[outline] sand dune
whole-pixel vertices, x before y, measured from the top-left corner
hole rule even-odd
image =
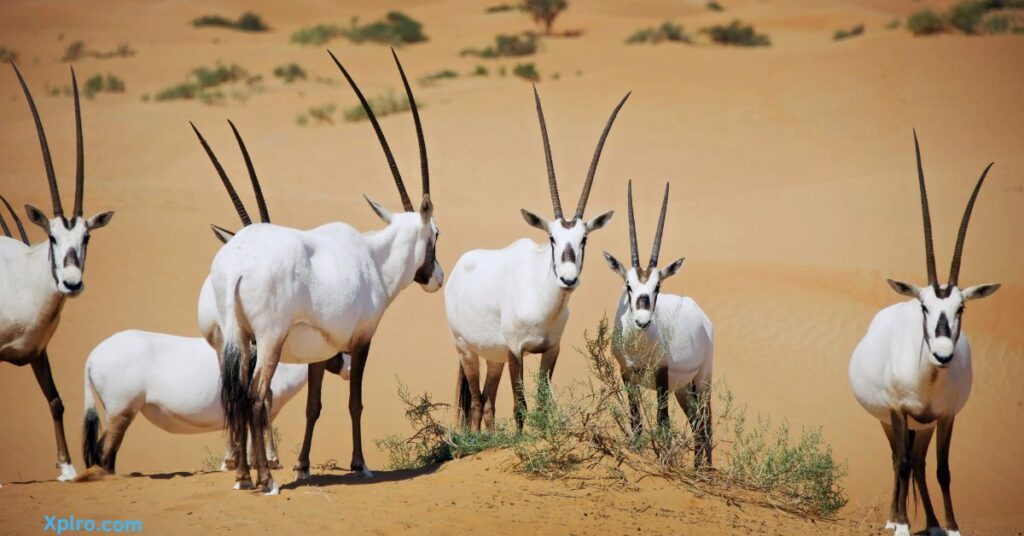
[[[850,503],[836,531],[868,530],[856,523],[875,505],[887,503],[891,477],[888,448],[877,423],[860,408],[847,388],[848,356],[878,309],[899,299],[885,284],[885,276],[921,282],[925,274],[910,128],[921,136],[941,273],[945,273],[963,206],[983,165],[996,161],[974,215],[964,257],[963,283],[1003,282],[997,296],[970,306],[964,321],[975,352],[974,395],[958,420],[951,461],[958,518],[966,531],[1000,533],[1021,525],[1024,438],[1015,426],[1024,411],[1019,379],[1024,373],[1024,279],[1019,234],[1024,225],[1024,189],[1022,36],[916,38],[883,25],[927,5],[943,7],[952,3],[862,0],[733,1],[722,14],[706,11],[702,2],[616,1],[575,2],[556,27],[584,31],[579,39],[547,39],[536,63],[564,204],[575,202],[601,127],[615,101],[632,90],[605,149],[587,212],[618,211],[611,225],[592,237],[582,287],[574,294],[556,384],[584,377],[586,367],[575,352],[584,331],[613,309],[621,281],[601,264],[599,250],[626,254],[625,180],[635,181],[640,229],[653,229],[663,181],[673,184],[662,258],[687,256],[684,269],[664,290],[694,296],[716,325],[716,372],[753,411],[798,425],[821,426],[837,457],[848,461]],[[46,95],[46,88],[70,83],[62,51],[74,39],[104,51],[129,42],[138,54],[120,59],[85,58],[74,64],[81,78],[111,71],[125,80],[127,92],[84,101],[88,214],[115,209],[118,215],[91,242],[84,295],[69,303],[49,349],[78,469],[83,365],[90,348],[118,330],[134,328],[194,336],[196,297],[217,246],[206,223],[237,227],[235,215],[186,121],[196,121],[235,178],[245,171],[225,119],[236,121],[253,155],[275,222],[306,229],[339,218],[365,230],[379,227],[361,192],[393,208],[399,203],[368,123],[299,127],[295,118],[311,106],[357,104],[347,86],[311,81],[287,86],[269,74],[276,65],[295,61],[316,77],[341,80],[322,48],[287,44],[288,34],[303,25],[380,17],[377,2],[293,2],[259,9],[274,31],[264,34],[192,29],[187,21],[206,12],[240,13],[249,3],[109,1],[101,7],[49,0],[0,5],[0,45],[14,49],[38,100],[66,200],[72,195],[73,123],[71,99]],[[423,22],[430,41],[399,50],[412,79],[447,68],[465,73],[484,62],[493,75],[417,86],[430,154],[441,262],[449,269],[464,250],[501,247],[520,236],[543,239],[521,221],[518,208],[549,213],[543,159],[529,83],[494,73],[518,61],[464,59],[461,48],[486,44],[497,33],[531,29],[526,16],[482,14],[487,1],[397,1],[403,11]],[[780,533],[822,530],[769,511],[753,514],[653,483],[634,492],[578,491],[508,475],[489,459],[461,461],[426,477],[384,479],[379,485],[312,487],[288,491],[258,523],[289,528],[290,512],[312,517],[310,528],[339,528],[356,511],[357,528],[385,532],[519,527],[562,528],[562,508],[582,495],[595,502],[596,520],[579,520],[583,534],[627,525],[634,518],[653,531],[704,518],[707,534],[763,522]],[[55,478],[53,437],[49,414],[29,369],[0,365],[0,533],[34,531],[19,513],[61,509],[100,513],[139,512],[154,530],[185,526],[224,529],[249,526],[214,514],[210,503],[243,506],[251,497],[229,493],[229,475],[117,479],[95,484],[6,484]],[[385,466],[369,439],[406,431],[395,379],[447,401],[457,363],[439,296],[412,287],[396,300],[379,329],[368,366],[364,423],[369,466]],[[12,202],[50,206],[30,116],[12,72],[0,75],[0,189]],[[170,437],[142,420],[132,426],[118,460],[121,472],[161,473],[198,470],[205,448],[219,452],[221,436]],[[265,92],[218,107],[192,101],[144,102],[141,97],[183,80],[190,68],[235,62],[264,77]],[[752,22],[774,40],[771,48],[744,50],[700,45],[625,46],[622,41],[637,28],[675,19],[690,30],[736,18]],[[312,455],[314,464],[333,458],[346,466],[351,451],[346,387],[332,375],[325,383],[325,405]],[[401,87],[385,46],[330,43],[369,95]],[[412,190],[419,191],[412,119],[401,113],[381,120]],[[279,415],[282,460],[290,464],[301,441],[302,394]],[[864,22],[865,36],[833,43],[832,31]],[[454,505],[428,503],[440,487],[452,492]],[[502,387],[499,416],[510,416],[510,389]],[[514,489],[519,511],[502,502],[505,487]],[[383,515],[398,505],[409,512],[407,522]],[[495,486],[465,484],[481,474]]]

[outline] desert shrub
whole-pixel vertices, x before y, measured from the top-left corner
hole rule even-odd
[[[66,48],[61,60],[65,62],[73,62],[83,57],[91,56],[100,59],[105,59],[119,57],[129,57],[134,55],[135,51],[126,43],[119,44],[114,50],[108,51],[90,50],[86,48],[84,41],[78,40],[70,43]]]
[[[160,101],[184,99],[198,99],[205,103],[214,103],[225,100],[225,94],[216,87],[226,84],[241,81],[247,81],[252,84],[258,81],[259,77],[249,77],[248,71],[236,64],[227,65],[217,64],[214,68],[202,67],[195,68],[191,71],[186,81],[167,88],[156,93],[155,100]]]
[[[12,62],[16,61],[18,56],[16,52],[12,49],[2,46],[0,46],[0,61],[7,62]]]
[[[295,63],[290,63],[275,67],[272,73],[275,76],[282,79],[285,83],[291,83],[297,80],[303,80],[307,79],[307,73],[301,66]]]
[[[341,36],[343,32],[341,28],[335,25],[318,24],[314,26],[301,28],[293,33],[290,38],[290,42],[301,45],[321,45],[336,37]]]
[[[542,26],[546,35],[550,35],[555,20],[568,6],[567,0],[523,0],[521,9],[527,13],[533,20],[537,24]]]
[[[522,63],[515,65],[512,72],[516,76],[531,81],[535,82],[540,80],[540,75],[533,63]]]
[[[426,41],[427,37],[422,33],[422,24],[414,19],[398,11],[391,11],[386,14],[384,20],[378,21],[365,25],[359,25],[357,20],[353,19],[350,28],[344,30],[343,35],[353,42],[358,43],[369,41],[388,44],[395,46]]]
[[[513,57],[531,55],[537,52],[539,45],[539,37],[535,34],[530,32],[519,34],[499,34],[495,36],[494,43],[482,49],[472,48],[466,48],[461,51],[460,55],[465,56],[476,56],[491,59],[501,57]]]
[[[891,30],[900,28],[901,22],[898,18],[895,18],[885,25],[885,28]]]
[[[261,18],[258,14],[251,12],[245,12],[235,21],[219,15],[206,15],[193,19],[191,23],[193,27],[218,27],[250,32],[261,32],[268,31],[270,28]]]
[[[97,74],[87,79],[83,87],[83,93],[88,98],[92,98],[97,94],[102,92],[115,93],[123,93],[125,90],[125,85],[123,81],[115,75],[108,73],[106,76]]]
[[[367,98],[368,102],[376,117],[380,118],[398,113],[405,112],[410,110],[410,105],[407,99],[404,95],[400,97],[392,90],[389,89],[386,93],[375,97]],[[354,122],[369,119],[364,109],[361,105],[356,105],[343,110],[342,114],[345,122]],[[423,105],[417,101],[418,108],[422,109]]]
[[[906,25],[909,31],[918,36],[923,35],[930,35],[945,32],[947,28],[945,20],[939,15],[930,9],[925,9],[916,12],[910,15],[907,20]]]
[[[443,70],[428,74],[420,78],[419,81],[422,85],[431,85],[436,84],[439,80],[458,78],[460,73],[450,69],[445,69]]]
[[[770,38],[764,34],[758,34],[752,25],[744,25],[739,20],[735,20],[727,25],[716,25],[702,29],[702,32],[707,33],[712,41],[719,44],[750,47],[770,45]]]
[[[949,14],[949,23],[954,27],[967,34],[973,34],[978,33],[978,29],[986,10],[986,3],[978,0],[969,0],[958,4],[952,7]]]
[[[833,38],[835,40],[842,40],[862,35],[865,31],[865,26],[862,24],[858,24],[849,29],[843,29],[835,31]]]
[[[1005,16],[995,16],[986,19],[983,24],[984,32],[992,34],[1007,33],[1010,29],[1011,25],[1011,21],[1009,17]]]
[[[626,39],[627,44],[649,43],[654,44],[660,43],[664,41],[674,42],[691,43],[692,39],[685,32],[682,26],[665,20],[660,26],[654,27],[650,27],[638,30]]]
[[[204,446],[203,450],[203,454],[200,460],[200,471],[208,473],[211,472],[218,472],[223,462],[222,454],[218,454],[213,452],[207,447]]]
[[[504,3],[500,4],[489,6],[485,9],[485,13],[490,14],[506,12],[515,11],[521,9],[519,5]]]
[[[66,48],[61,60],[65,62],[74,62],[81,58],[85,52],[85,46],[84,42],[80,40],[77,40],[70,43]]]
[[[475,69],[471,72],[471,76],[488,76],[489,72],[486,66],[482,65],[477,65]]]
[[[707,2],[705,6],[708,10],[715,11],[724,11],[724,7],[718,2],[714,0],[710,0],[712,1]]]

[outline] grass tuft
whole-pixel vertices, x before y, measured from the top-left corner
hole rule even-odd
[[[718,2],[714,0],[710,0],[712,1],[707,2],[705,6],[708,10],[715,11],[719,12],[724,11],[724,7]]]
[[[832,38],[837,41],[859,36],[864,34],[865,30],[864,24],[858,24],[849,29],[836,30]]]
[[[314,26],[302,28],[291,35],[290,42],[301,45],[320,45],[339,37],[345,37],[354,43],[371,42],[387,44],[398,47],[408,44],[426,41],[427,37],[422,30],[422,23],[398,11],[391,11],[386,14],[384,19],[360,26],[357,16],[352,18],[347,28],[332,24],[319,24]]]
[[[494,43],[482,49],[474,48],[464,48],[459,55],[466,56],[475,56],[490,59],[502,57],[517,57],[531,55],[538,51],[540,38],[537,34],[530,32],[518,34],[496,34]]]
[[[0,45],[0,61],[5,62],[13,62],[17,60],[18,54],[12,49]]]
[[[460,76],[458,72],[450,69],[445,69],[443,70],[428,74],[419,79],[420,84],[427,86],[433,85],[442,80],[458,78]]]
[[[192,20],[191,25],[196,28],[207,27],[215,27],[232,29],[240,31],[253,32],[265,32],[270,30],[269,26],[266,24],[258,14],[251,12],[245,12],[235,21],[219,15],[205,15]]]
[[[307,80],[307,72],[299,65],[295,63],[290,63],[275,67],[272,73],[275,76],[282,79],[285,83],[292,83],[297,80]]]
[[[535,82],[540,81],[541,77],[534,64],[532,63],[521,63],[514,66],[512,73],[516,76],[526,80]]]
[[[685,33],[684,29],[681,25],[675,24],[669,21],[665,21],[660,26],[641,29],[636,31],[626,39],[626,44],[632,44],[645,43],[656,44],[667,41],[670,42],[693,43],[691,37]]]
[[[771,46],[770,38],[764,34],[758,34],[752,25],[745,25],[738,20],[734,20],[727,25],[716,25],[705,28],[700,31],[707,33],[713,42],[724,45],[751,47],[766,46]]]
[[[207,104],[223,102],[227,97],[219,87],[228,84],[241,81],[247,81],[250,85],[259,81],[259,77],[250,77],[247,71],[237,64],[226,65],[218,63],[214,68],[200,67],[194,69],[190,72],[186,81],[164,89],[155,94],[154,99],[158,101],[197,99]]]

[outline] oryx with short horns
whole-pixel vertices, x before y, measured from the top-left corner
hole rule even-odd
[[[945,534],[958,535],[959,529],[954,516],[950,491],[949,451],[955,417],[964,406],[970,394],[972,381],[971,349],[961,326],[965,303],[969,300],[984,298],[994,293],[1000,285],[996,283],[960,288],[959,279],[964,242],[973,208],[991,164],[985,168],[975,186],[964,212],[954,250],[948,283],[940,284],[937,276],[929,208],[919,146],[915,131],[914,139],[924,230],[928,285],[924,287],[890,279],[888,283],[896,292],[913,299],[884,308],[874,317],[864,337],[853,352],[849,367],[850,383],[856,398],[865,409],[880,421],[891,447],[894,478],[892,502],[886,528],[893,529],[898,536],[910,535],[907,500],[912,473],[924,505],[928,534],[943,533],[930,501],[925,475],[925,457],[933,434],[937,428],[937,478],[942,492],[946,518]]]
[[[64,406],[53,380],[47,347],[59,323],[66,298],[76,296],[84,290],[84,270],[90,232],[109,224],[114,212],[104,212],[86,219],[83,214],[84,180],[84,148],[79,95],[75,72],[71,70],[76,130],[76,186],[73,213],[69,216],[64,213],[51,156],[38,110],[22,74],[13,63],[11,63],[29,105],[39,139],[53,207],[53,217],[49,218],[40,210],[30,205],[25,206],[29,220],[47,231],[48,242],[30,246],[20,222],[15,220],[23,241],[0,237],[0,357],[0,362],[7,362],[19,366],[30,365],[48,403],[54,426],[57,445],[57,463],[61,473],[58,479],[64,481],[74,478],[76,473],[69,456],[63,422]]]
[[[711,322],[696,302],[690,297],[661,293],[661,283],[681,270],[685,258],[679,258],[660,270],[658,266],[669,196],[669,184],[666,184],[650,259],[646,267],[641,267],[637,240],[631,180],[627,187],[627,200],[631,263],[628,268],[609,253],[603,252],[610,269],[623,278],[625,285],[616,309],[612,340],[612,352],[619,365],[623,381],[626,385],[641,384],[658,392],[658,426],[668,425],[668,394],[672,392],[687,417],[694,436],[695,465],[710,467],[712,463],[711,387],[713,363],[713,330]],[[635,434],[641,427],[639,393],[634,389],[628,389],[632,427]]]
[[[524,237],[501,250],[473,250],[462,255],[454,268],[444,293],[447,317],[459,357],[456,398],[460,422],[478,431],[484,419],[489,430],[494,426],[495,400],[505,363],[509,366],[516,406],[515,411],[517,425],[521,428],[526,404],[523,382],[523,358],[528,353],[542,354],[540,367],[543,375],[550,381],[560,350],[560,340],[569,314],[568,303],[573,291],[579,286],[588,234],[607,225],[614,212],[609,211],[587,221],[584,214],[602,150],[617,115],[629,96],[624,96],[613,110],[599,138],[575,212],[568,219],[562,212],[548,134],[539,96],[534,86],[535,103],[541,131],[554,218],[550,221],[526,210],[520,210],[527,223],[547,234],[548,244],[539,244]],[[488,363],[484,391],[480,391],[480,357]]]
[[[367,198],[372,209],[388,225],[380,230],[363,233],[339,221],[306,231],[269,224],[256,224],[243,228],[215,255],[210,276],[221,325],[220,355],[223,369],[223,396],[230,434],[244,437],[246,425],[250,427],[257,464],[257,488],[270,494],[277,491],[263,454],[262,432],[266,427],[271,380],[279,363],[323,363],[344,352],[352,357],[349,409],[352,420],[353,446],[351,469],[372,477],[364,459],[361,440],[362,380],[372,338],[386,309],[402,290],[415,281],[430,293],[438,290],[443,282],[443,271],[434,254],[439,231],[434,221],[425,143],[416,102],[396,53],[392,52],[410,103],[420,149],[423,195],[418,210],[412,204],[395,161],[371,107],[341,62],[330,54],[361,103],[380,142],[397,187],[404,211],[395,213]],[[239,464],[235,485],[243,485],[249,480],[248,467]],[[311,375],[309,389],[318,389]],[[250,341],[255,343],[255,356],[250,350]]]

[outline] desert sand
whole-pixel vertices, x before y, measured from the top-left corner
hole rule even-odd
[[[556,30],[581,30],[582,37],[545,39],[536,63],[564,205],[573,206],[607,113],[627,90],[633,92],[608,139],[587,213],[615,210],[611,226],[591,236],[582,286],[573,294],[556,384],[582,378],[586,367],[574,349],[604,314],[613,312],[622,282],[601,262],[600,249],[626,256],[625,179],[633,179],[641,232],[654,229],[663,181],[673,185],[662,258],[688,257],[683,269],[663,290],[693,296],[716,324],[715,372],[751,411],[799,426],[821,426],[838,459],[848,462],[850,503],[833,524],[817,525],[762,507],[730,503],[647,480],[630,489],[586,488],[511,475],[497,456],[459,460],[429,474],[389,473],[367,482],[337,470],[271,499],[230,491],[231,474],[197,474],[207,450],[220,452],[222,435],[170,436],[141,419],[132,425],[118,459],[118,472],[145,474],[77,484],[57,483],[51,416],[29,369],[0,364],[0,534],[38,534],[48,513],[140,518],[149,532],[295,529],[380,531],[621,532],[881,533],[892,478],[888,446],[878,424],[854,400],[847,382],[848,357],[877,310],[900,299],[885,283],[886,276],[924,284],[924,256],[911,130],[920,135],[942,276],[946,272],[963,206],[984,164],[996,161],[975,210],[965,252],[961,284],[1002,282],[999,294],[969,307],[964,320],[974,353],[974,394],[958,419],[951,460],[956,514],[965,533],[1009,534],[1023,528],[1024,392],[1019,388],[1024,370],[1024,276],[1019,234],[1024,225],[1024,100],[1024,35],[915,37],[885,24],[935,2],[860,0],[732,0],[722,14],[705,10],[702,1],[578,1],[556,22]],[[376,2],[296,1],[258,8],[274,31],[257,34],[190,27],[189,20],[209,12],[233,16],[252,6],[243,1],[82,2],[6,1],[0,8],[0,44],[15,50],[41,110],[66,204],[73,194],[74,137],[71,99],[45,91],[71,82],[61,53],[74,39],[102,51],[126,42],[138,52],[130,58],[84,58],[74,63],[80,78],[112,72],[125,81],[127,91],[84,100],[87,214],[114,209],[117,217],[91,240],[83,295],[68,302],[49,350],[76,465],[81,473],[82,366],[91,348],[116,331],[133,328],[196,336],[196,297],[218,246],[206,223],[238,228],[235,213],[186,121],[199,125],[253,207],[242,161],[225,119],[236,121],[253,156],[275,222],[303,229],[339,219],[366,230],[381,226],[360,193],[396,209],[401,205],[368,122],[300,127],[295,118],[312,106],[357,104],[323,49],[337,53],[368,95],[402,87],[386,46],[334,40],[327,47],[290,45],[288,35],[304,25],[380,17],[387,9]],[[442,233],[437,257],[448,270],[467,249],[501,247],[520,237],[544,238],[523,223],[519,208],[550,214],[543,156],[529,82],[494,73],[519,61],[459,57],[461,48],[488,44],[495,34],[532,29],[530,19],[518,14],[484,15],[487,0],[414,1],[392,3],[422,23],[430,40],[398,51],[412,79],[448,68],[465,73],[484,63],[493,73],[417,87],[430,155],[435,216]],[[371,439],[408,431],[396,392],[397,380],[450,402],[457,363],[439,294],[425,294],[413,284],[391,306],[375,338],[365,383],[364,440],[370,468],[385,469]],[[30,115],[12,70],[4,67],[0,87],[0,191],[18,205],[51,206]],[[145,102],[142,97],[184,80],[188,70],[221,61],[264,75],[265,92],[212,107],[195,101]],[[740,49],[703,45],[626,46],[623,40],[638,28],[674,19],[690,31],[737,17],[772,36],[770,48]],[[328,375],[312,462],[347,465],[351,451],[346,384]],[[381,119],[414,197],[419,192],[415,134],[409,113]],[[279,417],[282,462],[293,464],[301,440],[305,397],[301,392]],[[269,72],[289,61],[333,82],[283,83]],[[864,22],[866,35],[835,43],[832,31]],[[499,418],[511,414],[510,388],[502,386]],[[650,235],[641,235],[641,256],[649,249]],[[227,516],[229,510],[246,512],[244,521]]]

